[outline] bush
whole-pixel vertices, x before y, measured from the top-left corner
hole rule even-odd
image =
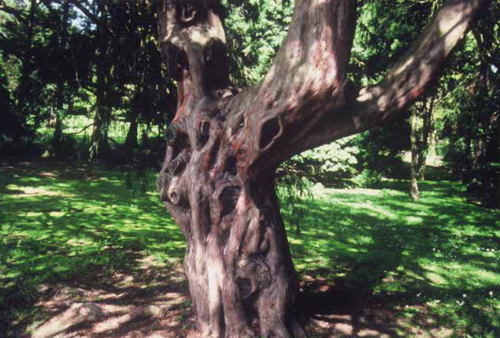
[[[358,187],[373,187],[382,181],[382,175],[380,172],[368,169],[364,169],[362,172],[353,179],[354,184]]]

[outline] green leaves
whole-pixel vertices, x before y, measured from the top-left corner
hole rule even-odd
[[[226,0],[222,2],[228,7],[228,14],[226,20],[226,32],[228,36],[231,74],[235,83],[242,86],[256,83],[263,77],[268,70],[274,57],[287,33],[287,27],[291,20],[293,6],[290,2],[282,0],[254,0],[246,2]]]

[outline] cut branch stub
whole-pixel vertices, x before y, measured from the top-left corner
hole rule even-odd
[[[265,121],[262,125],[260,136],[260,142],[259,147],[261,151],[264,151],[270,147],[275,141],[277,139],[282,135],[283,131],[283,127],[281,122],[279,118],[272,118]]]
[[[231,185],[232,186],[227,186],[223,188],[219,196],[220,206],[221,204],[220,216],[223,217],[228,214],[232,212],[235,208],[237,204],[239,196],[240,196],[241,189],[239,186]]]
[[[189,73],[187,76],[192,84],[189,89],[192,94],[199,98],[208,95],[213,95],[216,90],[227,87],[230,83],[227,66],[226,41],[222,23],[218,15],[220,8],[219,1],[211,0],[164,0],[159,2],[158,11],[158,19],[159,41],[160,46],[169,60],[169,68],[173,76],[180,81],[184,82],[187,77],[181,78],[181,69],[188,69]],[[184,96],[190,94],[186,92]]]

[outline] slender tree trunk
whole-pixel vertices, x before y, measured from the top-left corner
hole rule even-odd
[[[61,142],[63,137],[63,119],[66,114],[63,110],[64,102],[64,81],[61,74],[57,82],[56,91],[56,110],[55,108],[56,115],[56,119],[54,132],[53,139],[53,143],[56,144]],[[68,34],[69,9],[70,5],[69,1],[65,1],[62,6],[63,13],[60,28],[61,47],[67,48]]]
[[[430,96],[424,100],[420,113],[422,120],[422,128],[419,128],[417,133],[418,159],[418,180],[425,180],[426,163],[429,149],[430,139],[432,132],[432,117],[434,108],[435,96]]]
[[[415,201],[419,201],[419,190],[418,186],[419,166],[419,149],[418,126],[418,112],[416,108],[411,110],[411,185],[410,194],[411,198]]]
[[[356,2],[352,0],[296,0],[295,9],[288,35],[270,71],[258,85],[242,90],[233,89],[229,80],[224,32],[220,18],[221,6],[218,0],[191,1],[159,0],[158,15],[159,43],[168,60],[169,74],[179,82],[178,111],[167,132],[167,152],[157,183],[161,199],[182,230],[186,240],[185,269],[195,310],[199,337],[234,338],[261,336],[283,338],[300,337],[304,334],[298,323],[295,304],[298,289],[284,226],[281,217],[274,184],[275,171],[279,164],[297,153],[376,126],[395,114],[404,110],[422,95],[439,72],[440,66],[467,30],[469,22],[483,1],[453,0],[442,8],[408,53],[389,72],[380,84],[360,91],[345,79],[354,35]]]
[[[99,158],[109,150],[108,133],[111,121],[111,107],[109,101],[109,97],[112,85],[111,76],[111,62],[108,58],[108,40],[110,37],[108,33],[108,21],[107,17],[108,5],[104,2],[99,4],[101,14],[98,29],[98,52],[96,70],[97,68],[97,81],[96,104],[97,108],[94,118],[94,123],[92,136],[91,159],[95,159]]]
[[[56,90],[55,101],[56,101],[55,108],[55,124],[53,137],[52,141],[55,145],[61,142],[63,137],[63,97],[64,95],[63,90],[63,86],[62,82],[58,82]]]
[[[94,118],[93,130],[92,135],[92,139],[91,158],[95,159],[99,158],[108,151],[109,147],[108,138],[108,133],[111,117],[111,109],[107,103],[107,99],[106,90],[103,85],[98,85],[98,89],[97,94],[97,109]],[[97,81],[103,81],[102,79]]]
[[[131,114],[130,118],[129,119],[130,125],[127,134],[125,143],[125,147],[130,151],[137,148],[138,126],[137,116],[135,114]]]
[[[32,113],[32,104],[30,104],[30,97],[32,94],[32,87],[31,75],[34,70],[33,57],[33,41],[35,36],[36,14],[38,8],[38,4],[36,0],[31,0],[30,2],[29,13],[27,22],[26,33],[25,54],[22,63],[22,67],[19,87],[16,89],[16,111],[19,112],[22,117],[22,121],[27,121],[28,117]]]

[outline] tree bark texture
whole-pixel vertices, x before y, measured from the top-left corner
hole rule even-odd
[[[347,81],[346,74],[354,35],[356,2],[351,0],[297,0],[288,34],[269,72],[258,85],[241,90],[233,88],[228,75],[225,35],[220,17],[221,7],[219,0],[161,0],[158,6],[159,45],[166,57],[170,73],[178,82],[178,111],[167,133],[167,148],[165,160],[157,182],[162,201],[182,230],[186,239],[185,269],[195,310],[199,337],[298,337],[302,335],[294,307],[298,288],[274,185],[274,174],[278,165],[297,153],[370,128],[405,109],[420,96],[436,76],[445,58],[464,35],[474,14],[484,1],[457,0],[446,3],[408,53],[388,73],[382,82],[376,86],[359,90]]]

